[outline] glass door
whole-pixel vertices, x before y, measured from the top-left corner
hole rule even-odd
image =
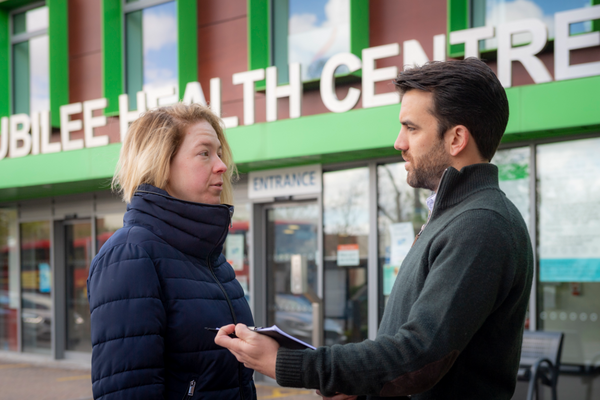
[[[313,318],[313,311],[323,306],[318,295],[318,261],[319,257],[318,242],[320,216],[318,204],[312,202],[281,205],[275,205],[266,209],[267,321],[268,326],[275,324],[286,332],[307,343],[314,344],[313,333],[315,329],[322,330],[320,321]]]
[[[90,312],[87,297],[87,279],[93,254],[92,243],[92,225],[90,220],[65,221],[64,230],[65,262],[66,280],[66,313],[67,323],[66,350],[84,352],[91,352]]]

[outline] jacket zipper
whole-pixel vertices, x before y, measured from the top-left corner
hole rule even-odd
[[[194,394],[196,383],[196,381],[195,380],[191,380],[189,384],[189,386],[187,392],[182,399],[183,400],[190,398],[192,398]]]
[[[207,264],[211,273],[213,278],[219,286],[225,297],[227,301],[233,319],[233,323],[237,325],[237,319],[230,299],[227,293],[221,283],[218,279],[215,273],[210,260],[212,254],[216,248],[216,245],[209,253],[207,259]],[[238,362],[238,380],[240,395],[241,400],[246,400],[243,393],[242,376],[243,371],[242,364]],[[218,243],[220,243],[226,235],[231,221],[232,215],[231,210],[229,213],[229,220],[227,226],[224,231],[219,240]]]
[[[414,243],[413,241],[413,246],[419,238],[426,227],[431,220],[436,209],[435,204],[434,202],[434,206],[433,209],[428,217],[427,221],[422,226],[419,232],[416,236]],[[438,185],[438,190],[437,194],[439,194],[439,189],[446,173],[447,171],[447,167],[443,172],[442,177],[441,175],[440,181]],[[436,195],[436,199],[437,201],[437,197]]]
[[[210,271],[213,278],[219,286],[227,301],[235,325],[237,325],[237,319],[230,299],[221,283],[218,279],[214,271],[210,261],[210,258],[216,247],[215,245],[209,253],[207,259],[207,263]],[[241,400],[245,400],[242,387],[242,364],[238,362],[238,380]],[[192,380],[189,385],[188,392],[184,395],[183,399],[190,398],[192,397],[196,386],[196,381]],[[226,227],[218,242],[220,244],[226,235],[232,219],[232,212],[229,208],[229,219]],[[146,193],[161,196],[167,198],[173,198],[164,194],[141,190],[137,190],[136,193]],[[206,206],[221,207],[224,205],[218,205],[202,204]],[[191,202],[180,200],[186,203],[191,203]]]

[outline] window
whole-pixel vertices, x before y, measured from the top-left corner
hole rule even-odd
[[[21,245],[21,296],[22,306],[21,310],[22,328],[22,347],[25,352],[51,354],[53,335],[52,323],[53,315],[52,298],[51,294],[52,288],[50,253],[50,221],[45,221],[23,223],[20,225]]]
[[[600,203],[600,163],[597,155],[600,150],[600,138],[540,145],[537,147],[538,215],[538,243],[539,273],[538,296],[539,326],[544,330],[565,332],[562,360],[563,363],[585,365],[597,364],[600,351],[600,267],[600,215],[597,208]]]
[[[542,21],[548,26],[548,39],[552,40],[554,36],[554,15],[559,12],[587,7],[600,4],[600,0],[556,0],[552,1],[540,0],[448,0],[448,28],[449,32],[484,26],[497,26],[504,23],[516,21],[528,18],[534,18]],[[581,22],[582,23],[571,24],[570,29],[571,35],[599,30],[600,20]],[[448,45],[448,57],[459,57],[464,55],[464,44]],[[513,45],[520,45],[529,43],[531,39],[530,33],[521,33],[513,36]],[[497,49],[497,38],[480,41],[480,51],[493,50]]]
[[[0,209],[0,350],[18,351],[18,327],[17,313],[19,306],[19,272],[17,248],[18,227],[17,222],[17,209]]]
[[[494,155],[492,163],[498,166],[499,172],[499,184],[500,188],[519,210],[528,228],[530,224],[530,182],[529,178],[530,174],[529,166],[530,158],[530,151],[529,147],[523,147],[514,149],[500,150]]]
[[[368,338],[368,294],[367,275],[369,224],[369,171],[367,167],[323,173],[324,286],[324,309],[325,345],[332,345],[338,343],[359,342]],[[343,332],[343,335],[333,335],[335,331]]]
[[[278,75],[279,83],[288,83],[288,64],[297,63],[301,64],[301,72],[302,80],[306,81],[319,79],[324,65],[330,57],[338,53],[350,53],[350,0],[273,0],[273,64],[278,67]],[[337,70],[337,74],[343,74],[348,72],[348,67],[342,66]]]
[[[149,6],[149,1],[139,0],[126,0],[123,8],[125,15],[125,71],[126,92],[129,96],[130,109],[137,109],[136,93],[143,90],[147,92],[154,91],[160,92],[160,97],[178,93],[178,48],[177,9],[175,1],[167,1],[161,4]],[[169,102],[175,102],[177,97],[171,98]],[[153,0],[150,4],[157,4]]]
[[[548,39],[554,39],[554,13],[587,7],[592,5],[590,0],[559,0],[555,1],[539,0],[517,0],[513,1],[501,0],[471,0],[471,16],[470,27],[491,26],[497,26],[504,23],[529,18],[535,18],[544,21],[548,28]],[[592,31],[592,21],[588,21],[570,25],[570,35]],[[513,40],[513,45],[528,44],[531,40],[531,34],[527,32],[514,35]],[[486,50],[495,49],[497,46],[496,38],[484,40],[480,42],[480,50]]]
[[[248,182],[247,175],[240,175],[240,178],[234,184],[234,212],[228,234],[223,249],[223,253],[235,271],[236,278],[241,285],[244,291],[245,298],[250,302],[250,275],[249,256],[250,234],[250,220],[252,205],[248,198]]]
[[[49,84],[49,48],[48,25],[48,7],[43,6],[12,14],[11,21],[12,25],[11,34],[12,56],[12,114],[18,114],[23,113],[28,114],[50,109]]]
[[[381,281],[379,308],[379,321],[383,315],[383,311],[402,263],[413,243],[416,235],[427,220],[429,212],[426,203],[426,198],[432,193],[428,190],[410,187],[407,182],[407,173],[404,162],[381,165],[377,167],[378,183],[378,219],[379,241],[379,274]]]
[[[300,63],[303,82],[319,80],[324,63],[334,54],[348,52],[361,57],[362,49],[369,47],[369,0],[248,0],[249,70],[278,66],[278,83],[288,83],[288,63]],[[264,89],[265,83],[264,81],[256,83],[259,89]],[[344,67],[339,67],[337,75],[345,74]]]

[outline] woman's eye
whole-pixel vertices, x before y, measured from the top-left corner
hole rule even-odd
[[[208,156],[208,152],[206,151],[202,151],[204,152],[200,152],[199,155],[204,156]]]

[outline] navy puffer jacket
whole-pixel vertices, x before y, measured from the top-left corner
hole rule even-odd
[[[162,190],[149,185],[141,185],[127,208],[123,227],[106,242],[92,263],[88,280],[88,296],[91,314],[93,395],[95,399],[109,400],[120,399],[231,399],[254,400],[256,396],[251,370],[240,364],[230,352],[214,343],[215,333],[204,329],[238,322],[253,325],[250,309],[232,268],[221,253],[233,212],[232,206],[199,204],[175,199]],[[193,380],[195,384],[193,397],[185,397]]]

